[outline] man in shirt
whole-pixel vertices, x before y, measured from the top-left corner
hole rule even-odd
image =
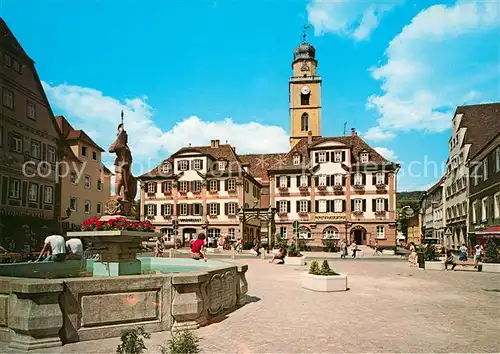
[[[83,254],[83,246],[82,241],[78,238],[72,238],[68,240],[65,243],[68,255],[68,259],[76,260],[80,260],[82,258]]]
[[[66,246],[65,241],[63,236],[54,234],[53,235],[47,236],[44,242],[43,248],[37,261],[40,261],[46,254],[47,256],[43,261],[51,261],[60,262],[65,260],[66,254]]]
[[[198,260],[202,258],[203,258],[206,263],[208,259],[206,258],[205,247],[205,235],[201,233],[198,236],[197,240],[193,243],[193,245],[191,249],[192,254],[192,258]]]
[[[477,268],[478,266],[479,261],[481,260],[481,256],[483,252],[483,247],[478,242],[475,247],[474,265],[474,268]]]

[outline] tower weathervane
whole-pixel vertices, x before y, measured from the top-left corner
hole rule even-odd
[[[121,113],[121,123],[123,127],[123,123],[124,113],[122,108]]]
[[[310,28],[312,26],[308,25],[304,25],[303,28],[303,33],[302,38],[303,36],[303,42],[306,42],[306,30]]]

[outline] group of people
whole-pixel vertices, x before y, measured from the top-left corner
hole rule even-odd
[[[444,263],[446,271],[450,265],[451,266],[451,270],[455,270],[456,266],[457,266],[456,257],[453,252],[449,249],[443,249],[443,253],[445,257]],[[418,267],[418,258],[417,251],[415,243],[411,242],[410,245],[410,253],[408,257],[408,260],[410,264],[410,267]],[[480,261],[484,253],[484,249],[481,244],[477,243],[474,248],[474,268],[477,268]],[[468,261],[468,249],[464,242],[459,249],[459,254],[458,259],[462,266],[466,265]]]
[[[341,241],[340,246],[341,258],[344,259],[348,257],[349,253],[349,247],[351,250],[351,256],[352,258],[356,258],[356,254],[358,250],[356,242],[354,240],[350,246],[348,246],[348,243],[344,241]]]
[[[83,254],[83,246],[82,241],[78,238],[71,238],[67,240],[61,235],[53,234],[45,238],[44,243],[42,250],[39,255],[37,261],[42,261],[47,262],[51,261],[56,262],[61,262],[68,259],[78,260],[82,258]]]

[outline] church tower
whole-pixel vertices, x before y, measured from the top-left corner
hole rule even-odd
[[[294,50],[294,60],[292,64],[293,75],[290,79],[289,84],[290,118],[290,145],[291,149],[301,138],[308,136],[309,130],[314,138],[321,136],[321,77],[317,75],[317,62],[315,58],[315,48],[306,42],[304,33],[304,41]]]

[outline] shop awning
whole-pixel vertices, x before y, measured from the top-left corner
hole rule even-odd
[[[482,236],[487,236],[492,235],[490,236],[500,237],[500,226],[492,226],[480,231],[478,231],[474,234]]]

